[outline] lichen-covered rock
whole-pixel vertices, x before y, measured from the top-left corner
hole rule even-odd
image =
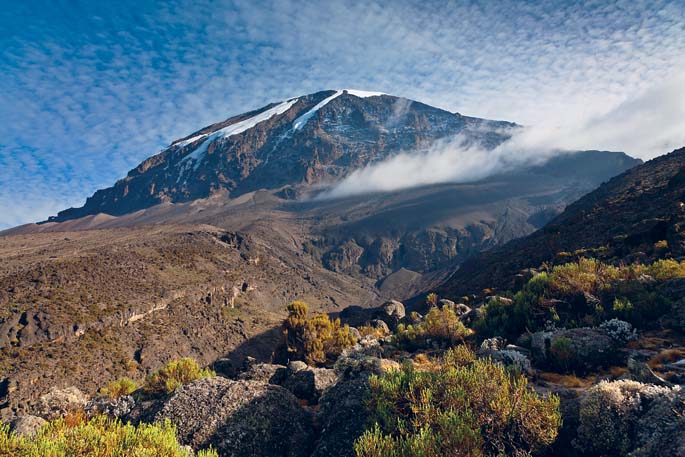
[[[286,367],[282,365],[265,363],[252,363],[247,366],[246,371],[240,373],[237,378],[241,380],[261,381],[262,382],[274,384],[280,384],[285,379],[287,371]]]
[[[388,300],[380,306],[384,313],[390,316],[394,316],[401,320],[405,315],[405,306],[401,302],[394,300]]]
[[[395,330],[402,319],[404,318],[406,314],[404,305],[400,302],[395,300],[389,300],[379,307],[374,313],[373,317],[386,323],[390,330]]]
[[[29,415],[17,417],[10,422],[10,430],[14,432],[16,435],[30,438],[36,435],[36,434],[47,422],[46,420],[40,417]]]
[[[589,389],[580,406],[578,436],[574,445],[580,450],[591,455],[610,455],[614,456],[637,455],[645,457],[673,455],[684,455],[681,453],[668,453],[666,447],[682,452],[685,447],[683,436],[685,432],[685,420],[682,416],[685,412],[684,395],[680,388],[661,387],[629,380],[621,380],[610,382],[603,381]]]
[[[291,361],[289,362],[287,367],[289,375],[291,373],[295,373],[303,370],[307,370],[309,368],[307,364],[305,362],[296,360],[297,361]]]
[[[368,346],[362,346],[358,344],[354,347],[343,351],[337,360],[333,368],[339,377],[346,378],[367,377],[372,374],[382,374],[389,366],[390,362],[395,362],[382,357],[384,349],[377,340],[373,340]]]
[[[289,365],[287,376],[281,385],[294,394],[297,398],[305,400],[311,403],[316,403],[324,390],[331,386],[336,382],[338,377],[335,371],[331,369],[306,367],[302,369],[291,370]]]
[[[330,456],[349,457],[354,456],[353,444],[356,439],[363,434],[367,424],[368,414],[365,405],[365,399],[369,389],[368,376],[361,376],[340,381],[325,391],[320,401],[321,406],[318,418],[321,428],[320,437],[315,446],[312,457],[326,457]]]
[[[135,405],[135,400],[130,394],[113,399],[107,396],[100,396],[90,399],[86,404],[84,408],[87,415],[92,417],[93,416],[102,414],[116,418],[121,418],[128,415],[133,409]]]
[[[50,391],[39,398],[37,405],[35,409],[37,415],[47,420],[52,420],[63,416],[70,412],[82,409],[86,406],[88,399],[84,393],[74,386],[63,388],[52,387]]]
[[[685,456],[685,392],[680,388],[674,388],[654,398],[645,414],[640,419],[637,425],[637,434],[638,448],[632,453],[630,457],[652,457]]]
[[[195,381],[178,389],[154,418],[158,420],[169,419],[177,428],[179,440],[197,450],[212,445],[223,456],[280,456],[297,457],[310,455],[314,437],[312,419],[289,391],[279,386],[253,381],[234,381],[219,377]]]
[[[460,321],[468,327],[472,327],[475,322],[485,317],[485,306],[480,306],[482,307],[472,309],[459,317]]]
[[[531,335],[531,350],[534,361],[538,364],[551,366],[561,370],[589,371],[616,362],[617,352],[616,341],[609,336],[603,329],[585,327],[587,328],[560,329],[551,331],[537,332]]]

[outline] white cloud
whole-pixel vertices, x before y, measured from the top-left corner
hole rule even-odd
[[[461,135],[438,142],[427,150],[405,152],[354,172],[319,195],[320,199],[334,198],[376,192],[394,191],[424,185],[449,182],[463,183],[475,181],[497,173],[505,172],[524,166],[541,164],[553,156],[567,151],[592,149],[622,151],[641,151],[643,157],[652,157],[685,145],[685,77],[678,76],[645,91],[594,118],[568,125],[559,125],[557,120],[527,127],[519,131],[508,141],[490,151],[465,142]]]

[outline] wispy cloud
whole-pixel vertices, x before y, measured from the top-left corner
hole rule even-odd
[[[561,125],[552,119],[515,131],[511,139],[490,151],[467,141],[460,135],[438,142],[426,150],[408,151],[356,171],[318,195],[319,199],[335,198],[374,192],[385,192],[438,183],[453,182],[457,183],[472,182],[499,173],[510,171],[524,166],[542,164],[555,155],[571,151],[592,149],[622,151],[631,150],[641,151],[648,157],[657,155],[685,145],[685,76],[678,76],[644,91],[602,114],[592,118]]]
[[[34,2],[11,2],[0,11],[0,157],[0,224],[9,225],[43,218],[68,205],[81,204],[87,195],[123,176],[128,170],[172,141],[210,123],[275,101],[328,88],[354,87],[400,95],[470,115],[511,120],[527,125],[576,126],[588,119],[622,119],[632,108],[630,98],[685,70],[685,6],[680,1],[553,2],[439,2],[411,0],[388,3],[335,0],[329,2],[284,0],[262,1],[189,1],[156,2],[124,0],[117,2],[48,2],[37,8]],[[657,120],[671,115],[655,105],[657,112],[649,133],[663,144],[678,141],[677,130],[665,131]],[[644,158],[663,151],[633,141],[629,136],[606,140]]]

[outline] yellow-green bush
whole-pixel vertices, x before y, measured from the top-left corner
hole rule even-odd
[[[180,386],[188,384],[194,380],[216,376],[211,369],[202,369],[194,359],[187,357],[181,359],[169,362],[166,366],[148,376],[145,381],[144,390],[147,394],[152,395],[170,394]]]
[[[139,387],[137,382],[128,378],[121,378],[116,380],[110,381],[105,387],[101,389],[102,394],[109,396],[112,400],[123,396],[132,394]]]
[[[511,374],[500,365],[488,360],[477,359],[463,347],[458,354],[451,350],[430,369],[418,371],[407,365],[398,370],[370,377],[370,395],[367,402],[372,425],[355,443],[355,452],[358,457],[415,456],[435,457],[442,456],[479,456],[524,455],[544,449],[555,441],[561,422],[558,397],[552,395],[544,399],[528,388],[526,377]]]
[[[126,456],[149,457],[163,456],[174,457],[188,457],[188,452],[182,448],[177,440],[175,427],[168,421],[156,424],[142,424],[135,426],[101,416],[88,420],[83,420],[70,423],[63,418],[44,425],[33,438],[18,436],[10,432],[8,425],[0,425],[0,455],[6,456],[27,457],[47,456],[51,457],[70,456],[94,456],[103,457]],[[212,449],[198,452],[198,457],[217,457],[217,452]]]
[[[415,325],[406,325],[402,324],[398,325],[395,335],[393,337],[393,342],[396,346],[410,350],[426,347],[434,342],[439,345],[446,346],[451,346],[461,342],[472,332],[460,321],[452,306],[444,306],[441,308],[432,308],[426,316],[423,322]]]
[[[663,259],[647,265],[639,264],[613,266],[591,258],[581,258],[577,261],[552,267],[547,266],[549,271],[536,275],[514,296],[511,304],[492,299],[486,306],[484,318],[473,324],[480,337],[488,337],[496,335],[514,339],[526,331],[541,330],[548,321],[564,327],[595,326],[606,320],[616,317],[640,327],[661,317],[670,309],[670,301],[658,291],[658,283],[675,278],[685,277],[685,263],[670,259]],[[645,274],[655,279],[656,283],[645,279]]]
[[[348,325],[342,325],[339,319],[331,320],[327,314],[317,314],[308,318],[308,307],[304,302],[295,301],[288,306],[289,315],[284,324],[284,330],[288,351],[294,356],[303,358],[309,365],[320,364],[335,360],[341,354],[343,350],[354,345],[357,341],[351,333]]]
[[[679,262],[673,259],[662,259],[643,267],[645,273],[651,276],[658,281],[663,281],[671,279],[685,277],[685,261]]]
[[[567,295],[582,293],[586,293],[597,295],[611,286],[612,282],[616,281],[620,276],[620,272],[618,268],[603,263],[593,258],[581,258],[576,262],[568,263],[554,267],[549,276],[550,289],[552,294]]]
[[[369,336],[377,339],[382,338],[389,335],[387,329],[380,327],[375,327],[367,325],[357,327],[357,328],[361,337]]]

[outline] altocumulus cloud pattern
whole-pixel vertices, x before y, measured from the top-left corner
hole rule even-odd
[[[626,118],[627,106],[649,112],[658,101],[670,100],[669,119],[682,112],[682,82],[669,79],[685,69],[685,7],[682,1],[557,2],[443,2],[419,1],[368,2],[338,1],[116,1],[6,1],[0,9],[0,171],[0,228],[42,219],[63,208],[82,204],[87,195],[121,177],[141,160],[200,127],[265,104],[324,89],[350,87],[399,95],[470,115],[514,121],[525,125],[578,126],[592,119],[607,126],[635,122]],[[665,125],[659,116],[638,131],[642,138],[658,131],[683,132],[682,125]],[[648,157],[652,147],[666,147],[681,139],[667,135],[631,154]],[[618,135],[606,147],[636,144],[631,137]],[[607,139],[595,134],[587,137],[600,143]]]

